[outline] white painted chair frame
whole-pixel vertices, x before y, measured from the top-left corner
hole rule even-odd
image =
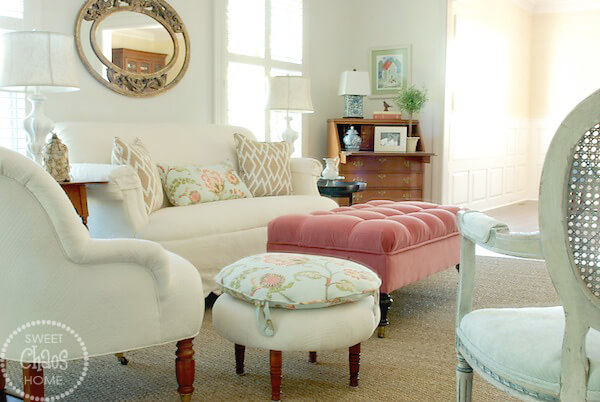
[[[566,322],[562,348],[561,363],[560,400],[574,402],[586,400],[589,363],[585,348],[585,339],[590,328],[600,329],[600,299],[586,286],[575,261],[568,232],[569,186],[576,147],[585,134],[598,127],[600,120],[600,89],[579,104],[565,119],[554,136],[546,155],[540,186],[539,209],[540,232],[530,233],[512,233],[506,225],[477,211],[461,211],[458,218],[461,240],[460,276],[458,289],[456,325],[458,329],[463,317],[472,311],[475,265],[475,244],[499,253],[520,257],[544,259],[564,309]],[[456,370],[456,400],[462,402],[471,401],[473,370],[490,383],[516,397],[523,400],[558,400],[557,395],[552,395],[527,384],[521,384],[512,379],[499,376],[479,362],[476,355],[467,349],[461,341],[457,330],[456,347],[458,363]],[[593,194],[600,193],[600,175],[591,190]]]

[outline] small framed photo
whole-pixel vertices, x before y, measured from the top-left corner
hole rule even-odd
[[[371,49],[370,56],[371,97],[380,98],[391,97],[396,95],[401,87],[410,85],[411,75],[411,50],[410,45]]]
[[[376,126],[374,132],[374,152],[406,152],[407,144],[407,127],[381,126]]]

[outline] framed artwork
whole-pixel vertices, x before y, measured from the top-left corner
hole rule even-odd
[[[372,97],[390,97],[396,95],[401,86],[410,85],[411,69],[411,49],[409,44],[404,46],[400,46],[384,48],[373,48],[370,52],[370,67],[371,87]]]
[[[374,152],[406,152],[407,144],[407,127],[399,126],[376,126],[374,130]]]

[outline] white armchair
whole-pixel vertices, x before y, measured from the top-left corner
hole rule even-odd
[[[567,117],[559,128],[547,152],[540,186],[539,211],[540,232],[526,234],[510,232],[506,225],[479,212],[468,211],[460,212],[458,220],[461,237],[461,255],[456,324],[456,347],[458,362],[456,370],[457,387],[456,400],[462,402],[471,400],[473,370],[497,387],[523,400],[568,401],[600,400],[600,273],[600,90],[577,106]],[[555,307],[483,309],[472,311],[472,297],[475,267],[475,244],[511,256],[544,259],[555,287],[563,305]]]
[[[92,240],[60,186],[35,163],[16,153],[0,147],[0,304],[4,307],[0,324],[0,345],[23,324],[42,320],[61,322],[76,331],[84,342],[89,357],[118,353],[177,341],[176,369],[180,395],[188,400],[193,392],[194,368],[192,340],[199,332],[204,312],[204,298],[200,275],[193,265],[177,255],[167,252],[159,244],[142,240]],[[12,336],[9,348],[0,354],[4,360],[19,361],[23,359],[21,351],[28,347],[26,339]],[[24,370],[25,377],[41,377],[46,361],[32,361],[34,370]],[[68,350],[68,361],[86,357],[80,347]],[[24,392],[31,392],[30,399],[44,390],[35,387]],[[0,374],[0,389],[7,385]],[[60,352],[49,345],[51,354]]]

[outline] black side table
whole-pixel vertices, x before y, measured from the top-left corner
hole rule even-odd
[[[347,182],[335,180],[319,179],[317,184],[320,194],[325,196],[342,198],[347,197],[349,201],[349,205],[353,205],[353,193],[363,191],[367,188],[367,183],[363,182]]]

